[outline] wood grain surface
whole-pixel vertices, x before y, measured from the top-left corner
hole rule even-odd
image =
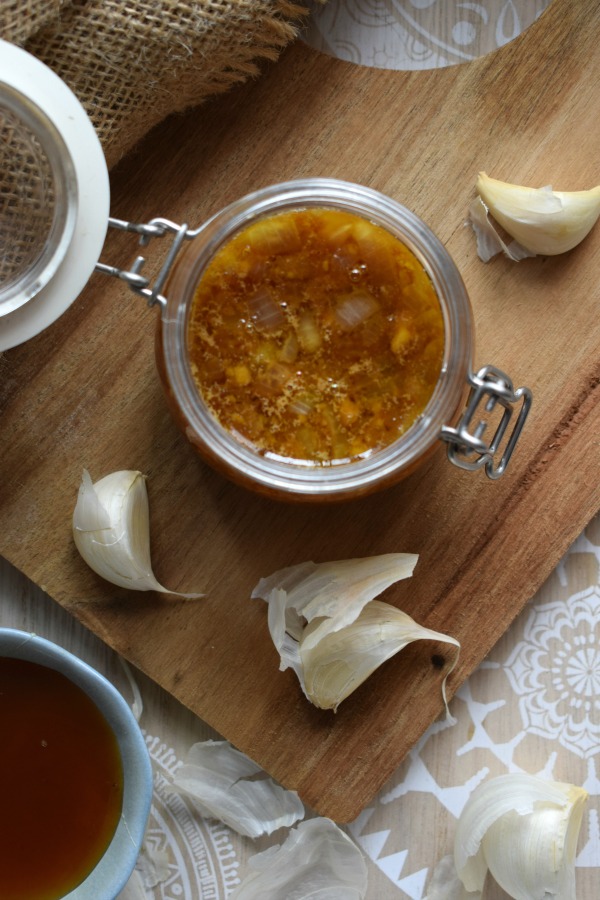
[[[276,503],[229,484],[197,458],[169,416],[155,369],[153,345],[157,314],[117,282],[96,274],[70,310],[45,333],[0,358],[0,552],[71,613],[322,814],[347,822],[364,807],[428,725],[442,712],[440,654],[448,658],[446,647],[416,646],[391,659],[333,714],[310,707],[290,670],[282,674],[267,631],[265,603],[248,599],[257,579],[285,565],[398,551],[419,553],[415,575],[383,595],[427,626],[452,634],[462,642],[461,660],[447,683],[450,695],[484,657],[599,507],[599,230],[566,256],[512,263],[500,257],[485,266],[476,255],[474,236],[464,223],[479,169],[504,180],[569,190],[596,184],[600,118],[600,6],[562,0],[515,42],[471,64],[433,71],[404,73],[364,69],[320,55],[299,42],[255,82],[162,125],[112,174],[112,215],[141,222],[160,214],[195,226],[233,199],[266,184],[301,176],[331,176],[367,184],[408,205],[432,227],[454,256],[472,298],[477,336],[476,365],[495,364],[534,391],[534,407],[511,467],[499,483],[451,467],[442,450],[404,483],[367,499],[323,508]],[[138,468],[148,475],[154,567],[159,579],[173,589],[206,591],[205,600],[190,602],[114,589],[87,569],[71,541],[71,517],[83,466],[96,479],[115,469]],[[129,235],[110,234],[102,259],[128,265],[137,251]]]

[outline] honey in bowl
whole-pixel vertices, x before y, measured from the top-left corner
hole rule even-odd
[[[311,207],[273,214],[256,220],[235,234],[215,254],[203,272],[191,304],[187,336],[190,365],[196,387],[214,418],[234,437],[265,456],[297,464],[326,467],[361,460],[399,440],[423,413],[440,378],[444,353],[444,318],[434,286],[420,261],[404,243],[381,226],[347,210]]]
[[[115,735],[91,699],[62,673],[28,660],[0,657],[0,717],[2,736],[0,743],[0,767],[4,774],[0,826],[0,897],[4,900],[58,900],[79,885],[96,865],[110,843],[120,819],[123,796],[123,776],[121,759]]]

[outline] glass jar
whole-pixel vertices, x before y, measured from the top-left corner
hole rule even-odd
[[[360,496],[405,477],[445,440],[451,461],[468,470],[483,467],[490,478],[497,478],[505,471],[532,401],[528,388],[514,390],[509,377],[489,365],[472,375],[473,326],[468,296],[455,264],[433,233],[412,212],[382,194],[362,186],[330,179],[307,179],[271,186],[238,200],[195,230],[159,217],[144,225],[109,218],[109,180],[101,146],[83,107],[67,86],[38,60],[22,50],[0,40],[0,127],[7,139],[1,189],[10,200],[0,217],[7,251],[0,269],[0,352],[27,341],[57,319],[75,299],[94,269],[124,280],[136,292],[161,308],[157,353],[158,366],[174,416],[192,445],[209,463],[239,483],[272,496],[301,500],[334,500]],[[380,227],[404,244],[424,267],[437,294],[443,318],[444,350],[440,375],[426,408],[410,428],[392,443],[344,462],[332,459],[330,465],[277,458],[248,445],[221,426],[205,404],[192,378],[187,341],[189,315],[196,288],[214,254],[241,230],[264,217],[309,207],[342,210]],[[154,238],[171,235],[173,241],[154,284],[142,273],[145,257],[138,255],[128,270],[97,261],[108,226],[135,233],[144,247]],[[471,388],[467,405],[456,427],[452,425],[467,389]],[[490,428],[488,413],[500,409],[499,421]],[[484,441],[486,428],[493,438]],[[508,428],[517,409],[516,423]]]
[[[232,203],[197,230],[172,269],[167,281],[157,333],[157,364],[173,417],[194,448],[210,465],[240,485],[276,498],[303,501],[329,501],[356,498],[387,486],[412,473],[439,445],[441,439],[447,442],[450,458],[460,467],[472,469],[484,467],[491,478],[499,477],[506,467],[530,406],[531,394],[525,387],[514,392],[509,378],[499,370],[489,366],[472,376],[473,322],[468,295],[457,268],[440,241],[415,214],[386,196],[366,187],[330,179],[313,178],[269,186]],[[411,427],[392,443],[365,456],[331,466],[276,458],[239,439],[218,422],[204,401],[192,376],[187,338],[191,304],[200,279],[216,252],[241,230],[262,217],[312,207],[343,210],[384,228],[409,248],[428,273],[440,303],[444,324],[444,354],[440,375],[427,406]],[[489,411],[499,403],[502,411],[491,443],[483,442],[484,424],[478,420],[474,433],[468,429],[483,405]],[[496,458],[515,407],[520,406],[518,418],[499,463]],[[453,423],[470,387],[470,396],[464,416],[456,428]]]

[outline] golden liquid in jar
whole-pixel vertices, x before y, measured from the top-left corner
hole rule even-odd
[[[0,770],[3,774],[0,821],[0,897],[4,900],[55,900],[67,894],[85,879],[105,852],[119,823],[123,793],[122,765],[116,738],[96,706],[82,690],[58,671],[28,661],[2,657],[0,661]]]
[[[428,274],[409,247],[385,229],[353,213],[325,208],[310,208],[266,216],[241,230],[217,252],[203,273],[193,299],[188,326],[188,354],[195,383],[210,412],[233,436],[268,456],[302,464],[327,466],[368,456],[400,438],[422,414],[440,377],[444,351],[444,321],[439,301]]]

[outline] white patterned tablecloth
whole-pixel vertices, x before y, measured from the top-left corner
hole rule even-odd
[[[485,779],[501,773],[523,771],[584,786],[590,792],[577,851],[577,900],[600,899],[600,515],[585,530],[546,583],[450,704],[457,724],[439,720],[424,735],[380,793],[347,830],[366,855],[369,871],[368,900],[423,900],[435,864],[451,850],[457,820],[472,790]],[[461,63],[506,43],[544,11],[550,0],[485,0],[479,3],[448,0],[331,0],[324,6],[314,5],[312,22],[304,37],[311,46],[358,64],[401,69],[425,68]],[[166,861],[167,869],[156,873],[146,866],[139,868],[147,897],[156,900],[225,900],[246,871],[248,857],[274,842],[244,840],[219,823],[201,818],[186,800],[166,790],[192,743],[215,736],[208,727],[140,673],[133,673],[144,702],[141,723],[154,766],[155,790],[147,841],[151,854]],[[117,656],[7,563],[0,559],[0,624],[34,631],[72,650],[109,677],[126,697],[133,699],[131,681]],[[491,884],[485,900],[507,898],[501,890]]]
[[[497,774],[523,771],[584,786],[589,795],[577,852],[577,900],[597,900],[600,895],[600,515],[593,520],[481,666],[460,689],[449,705],[457,724],[441,720],[431,726],[371,804],[346,828],[369,860],[369,900],[423,900],[435,864],[451,850],[456,822],[472,790],[483,780]],[[141,723],[153,763],[156,786],[146,843],[152,852],[168,859],[168,874],[153,886],[153,873],[142,867],[147,896],[156,900],[225,900],[246,870],[248,857],[274,841],[243,839],[218,822],[201,818],[186,800],[167,791],[192,742],[217,737],[208,727],[147,678],[138,672],[132,674],[144,701]],[[130,680],[119,658],[6,562],[0,561],[0,625],[35,631],[71,650],[109,677],[127,699],[134,699]],[[507,895],[492,885],[485,900],[505,900]]]

